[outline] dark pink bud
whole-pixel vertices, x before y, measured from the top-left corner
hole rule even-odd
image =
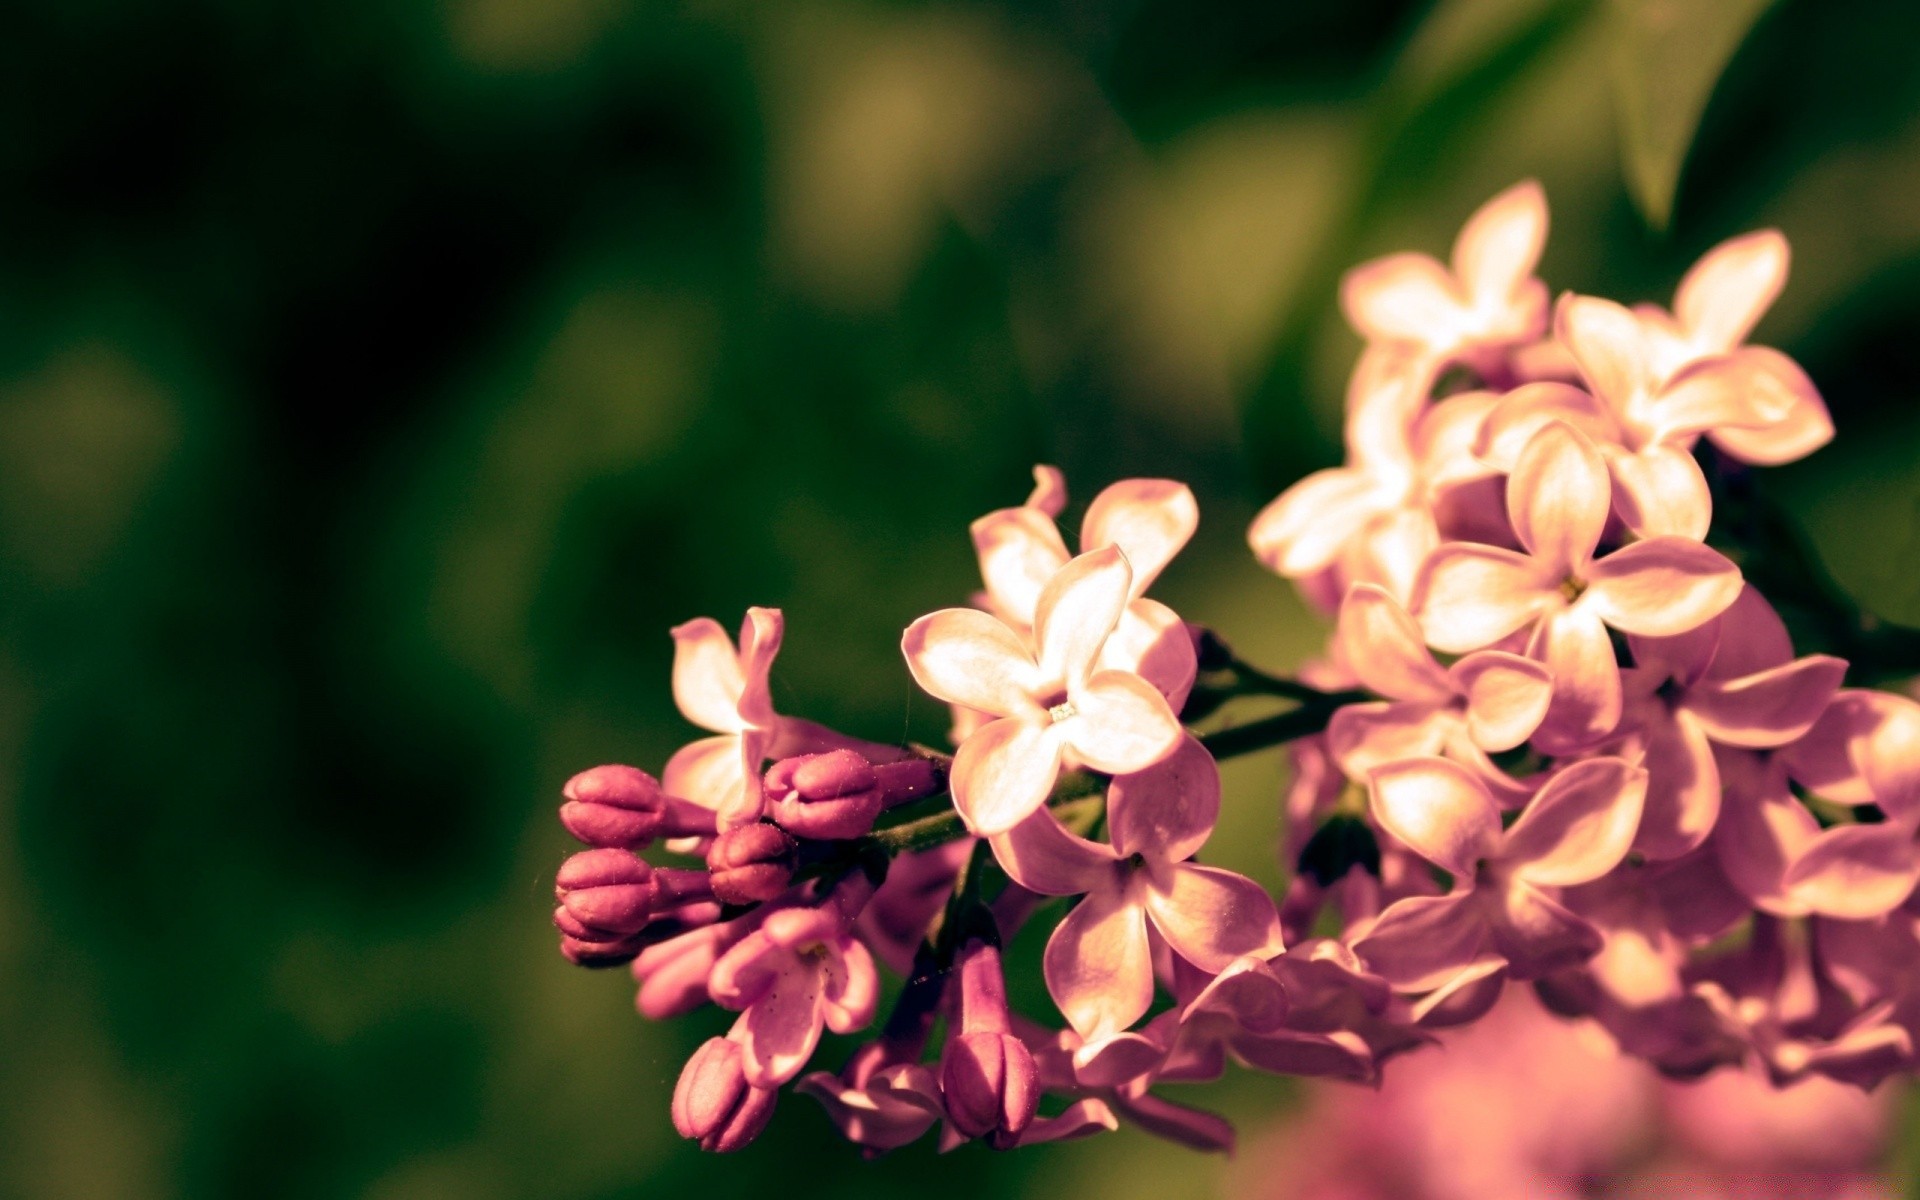
[[[602,765],[574,775],[562,788],[566,802],[559,809],[560,821],[574,837],[591,846],[640,849],[659,836],[667,805],[658,783],[652,776],[628,765]]]
[[[643,936],[633,936],[613,941],[582,939],[569,935],[562,937],[560,948],[562,955],[575,965],[588,968],[602,968],[622,965],[633,960],[648,943]],[[562,910],[556,910],[556,925],[559,921]]]
[[[841,749],[826,753],[784,759],[769,770],[764,780],[772,819],[799,837],[824,840],[852,839],[867,834],[884,805],[878,777],[868,761],[853,750]]]
[[[562,789],[566,802],[558,812],[562,823],[574,837],[591,846],[642,849],[659,837],[710,836],[716,831],[714,814],[688,801],[663,794],[655,778],[635,768],[617,764],[596,767],[573,776]]]
[[[1010,1148],[1034,1118],[1038,1099],[1035,1064],[1026,1046],[1012,1033],[968,1033],[949,1039],[942,1057],[941,1081],[947,1113],[954,1127],[967,1137],[986,1138],[997,1148]]]
[[[769,1121],[776,1102],[777,1089],[752,1087],[745,1078],[740,1045],[726,1038],[716,1037],[706,1042],[688,1061],[677,1082],[671,1106],[672,1123],[682,1136],[696,1141],[704,1151],[727,1153],[743,1148],[756,1138]]]
[[[644,930],[654,907],[653,871],[649,865],[625,849],[603,848],[580,852],[567,859],[556,875],[555,895],[561,906],[556,915],[556,924],[560,924],[562,912],[571,921],[561,926],[563,932],[575,937],[574,928],[598,935],[598,940],[612,941]]]
[[[1010,1148],[1034,1117],[1038,1099],[1035,1064],[1027,1047],[1012,1033],[1000,955],[996,947],[982,940],[970,940],[962,947],[956,962],[959,978],[959,1034],[950,1036],[942,1056],[941,1079],[949,1116],[955,1128],[968,1137],[987,1138],[997,1148]]]
[[[743,905],[764,902],[782,894],[790,884],[796,863],[797,845],[789,835],[777,826],[763,822],[730,830],[717,838],[709,850],[707,858],[713,896],[726,904]]]

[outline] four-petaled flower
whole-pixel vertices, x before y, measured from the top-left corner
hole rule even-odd
[[[1032,638],[1025,639],[999,619],[975,609],[946,609],[918,619],[905,633],[902,652],[919,686],[940,699],[991,714],[995,719],[973,732],[957,749],[950,777],[955,807],[976,835],[989,836],[1008,831],[1046,802],[1068,754],[1092,769],[1116,775],[1141,770],[1171,753],[1181,737],[1181,727],[1163,695],[1137,673],[1099,666],[1100,654],[1129,601],[1132,573],[1121,549],[1110,546],[1072,559],[1048,581],[1036,601]]]
[[[1631,844],[1646,793],[1647,772],[1616,758],[1594,758],[1570,765],[1548,781],[1510,828],[1502,830],[1498,806],[1481,782],[1457,764],[1442,758],[1412,759],[1374,772],[1371,781],[1373,815],[1381,827],[1424,859],[1454,876],[1454,888],[1445,895],[1409,897],[1389,906],[1353,947],[1374,971],[1408,993],[1431,991],[1491,955],[1506,960],[1515,979],[1532,979],[1592,956],[1601,946],[1600,932],[1555,899],[1554,890],[1599,879],[1621,863]]]
[[[1232,872],[1187,861],[1211,836],[1220,805],[1218,767],[1197,741],[1188,736],[1172,756],[1148,770],[1114,779],[1109,791],[1109,844],[1095,843],[1068,833],[1048,812],[1039,812],[993,841],[995,853],[1013,880],[1042,895],[1085,895],[1056,928],[1045,951],[1044,969],[1049,991],[1073,1028],[1092,1044],[1127,1029],[1149,1009],[1155,988],[1149,927],[1179,956],[1211,975],[1245,954],[1266,958],[1284,949],[1275,903],[1257,883]]]
[[[1535,739],[1556,752],[1592,745],[1613,731],[1622,717],[1623,691],[1609,627],[1631,635],[1670,636],[1690,631],[1725,610],[1738,596],[1742,582],[1739,569],[1718,552],[1679,536],[1655,536],[1595,557],[1609,520],[1611,488],[1604,460],[1585,435],[1556,420],[1533,434],[1507,482],[1506,509],[1523,552],[1463,541],[1444,545],[1427,560],[1414,605],[1431,646],[1451,654],[1479,650],[1527,629],[1527,655],[1545,663],[1553,677],[1553,701]]]

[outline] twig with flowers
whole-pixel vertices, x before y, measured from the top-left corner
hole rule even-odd
[[[954,753],[868,742],[774,710],[766,681],[784,630],[777,610],[751,608],[737,643],[708,618],[675,628],[674,694],[686,718],[712,733],[672,756],[659,779],[629,766],[597,766],[567,782],[561,820],[587,846],[557,872],[562,953],[581,966],[631,964],[642,1014],[661,1020],[714,1003],[740,1016],[687,1062],[671,1103],[675,1128],[708,1150],[737,1150],[758,1136],[786,1085],[819,1101],[850,1142],[878,1154],[938,1130],[943,1149],[976,1139],[1000,1148],[1097,1133],[1125,1122],[1200,1149],[1231,1145],[1227,1122],[1157,1090],[1243,1068],[1368,1082],[1396,1055],[1487,1012],[1509,982],[1529,982],[1557,1013],[1593,1019],[1627,1051],[1680,1078],[1745,1061],[1783,1083],[1816,1074],[1865,1087],[1913,1066],[1920,1019],[1920,704],[1893,692],[1841,688],[1852,655],[1858,682],[1888,682],[1920,670],[1920,634],[1875,622],[1845,598],[1754,484],[1752,469],[1802,458],[1833,436],[1824,402],[1792,359],[1745,339],[1786,280],[1787,243],[1770,230],[1717,246],[1683,279],[1671,310],[1549,292],[1533,274],[1547,230],[1545,196],[1522,183],[1473,214],[1447,263],[1395,254],[1349,273],[1341,303],[1366,343],[1347,394],[1347,462],[1305,478],[1265,508],[1248,532],[1255,555],[1335,620],[1327,651],[1293,679],[1258,669],[1145,593],[1198,525],[1193,494],[1173,480],[1125,479],[1093,499],[1073,554],[1056,524],[1067,498],[1059,472],[1041,467],[1028,500],[972,524],[985,590],[906,628],[902,654],[919,687],[952,707]],[[1284,804],[1292,881],[1277,899],[1247,877],[1197,861],[1220,816],[1219,760],[1284,745],[1295,769]],[[1041,1024],[1009,1010],[1000,946],[1045,924],[1044,980],[1062,1024]],[[834,1072],[807,1070],[824,1031],[857,1034],[876,1020],[883,964],[905,980],[879,1031]],[[1199,732],[1230,700],[1283,704],[1274,714]],[[1797,656],[1769,590],[1824,652]],[[640,855],[656,841],[702,866],[655,865]]]

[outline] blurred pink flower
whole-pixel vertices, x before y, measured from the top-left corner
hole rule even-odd
[[[1499,351],[1534,340],[1545,330],[1548,302],[1547,286],[1533,275],[1547,235],[1548,215],[1545,194],[1538,183],[1527,179],[1486,202],[1465,222],[1453,246],[1450,268],[1422,253],[1398,253],[1365,263],[1349,272],[1341,284],[1341,305],[1351,324],[1367,341],[1412,347],[1437,364],[1465,359],[1471,366],[1483,351]]]

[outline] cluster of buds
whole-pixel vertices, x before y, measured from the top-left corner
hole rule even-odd
[[[1783,1086],[1813,1074],[1865,1087],[1914,1064],[1920,1009],[1920,704],[1895,693],[1842,688],[1849,664],[1827,653],[1796,656],[1784,623],[1739,566],[1768,552],[1715,525],[1715,504],[1760,466],[1801,458],[1833,435],[1825,404],[1790,358],[1745,339],[1785,281],[1786,241],[1767,231],[1716,247],[1682,281],[1672,310],[1549,292],[1534,275],[1548,220],[1540,188],[1523,183],[1472,216],[1446,264],[1397,254],[1351,272],[1342,303],[1366,343],[1347,395],[1347,463],[1305,478],[1265,508],[1248,533],[1256,556],[1333,619],[1328,648],[1295,679],[1261,671],[1145,593],[1198,526],[1193,494],[1173,480],[1125,479],[1093,498],[1071,551],[1057,521],[1068,500],[1059,472],[1042,466],[1027,500],[972,523],[984,588],[970,602],[913,620],[901,648],[919,687],[951,706],[953,751],[874,744],[773,710],[767,680],[784,627],[777,610],[750,609],[737,644],[707,618],[675,628],[674,695],[685,717],[713,734],[675,753],[658,781],[632,767],[596,767],[568,783],[561,821],[588,846],[558,872],[562,953],[584,966],[632,963],[641,1013],[659,1020],[712,1003],[741,1015],[688,1062],[671,1105],[678,1131],[714,1151],[751,1142],[786,1084],[820,1102],[848,1139],[875,1154],[939,1131],[941,1144],[1023,1145],[1132,1124],[1199,1149],[1231,1145],[1228,1124],[1157,1089],[1217,1077],[1229,1064],[1287,1075],[1374,1082],[1389,1059],[1485,1014],[1511,983],[1530,983],[1556,1013],[1592,1018],[1623,1050],[1681,1078],[1744,1062]],[[1201,861],[1221,810],[1219,759],[1290,745],[1285,893]],[[1043,974],[1058,1020],[1009,1012],[999,947],[1021,935],[1044,937]],[[906,980],[891,1011],[837,1072],[807,1071],[824,1032],[853,1035],[874,1022],[883,966]],[[650,865],[638,855],[654,842],[703,866]]]

